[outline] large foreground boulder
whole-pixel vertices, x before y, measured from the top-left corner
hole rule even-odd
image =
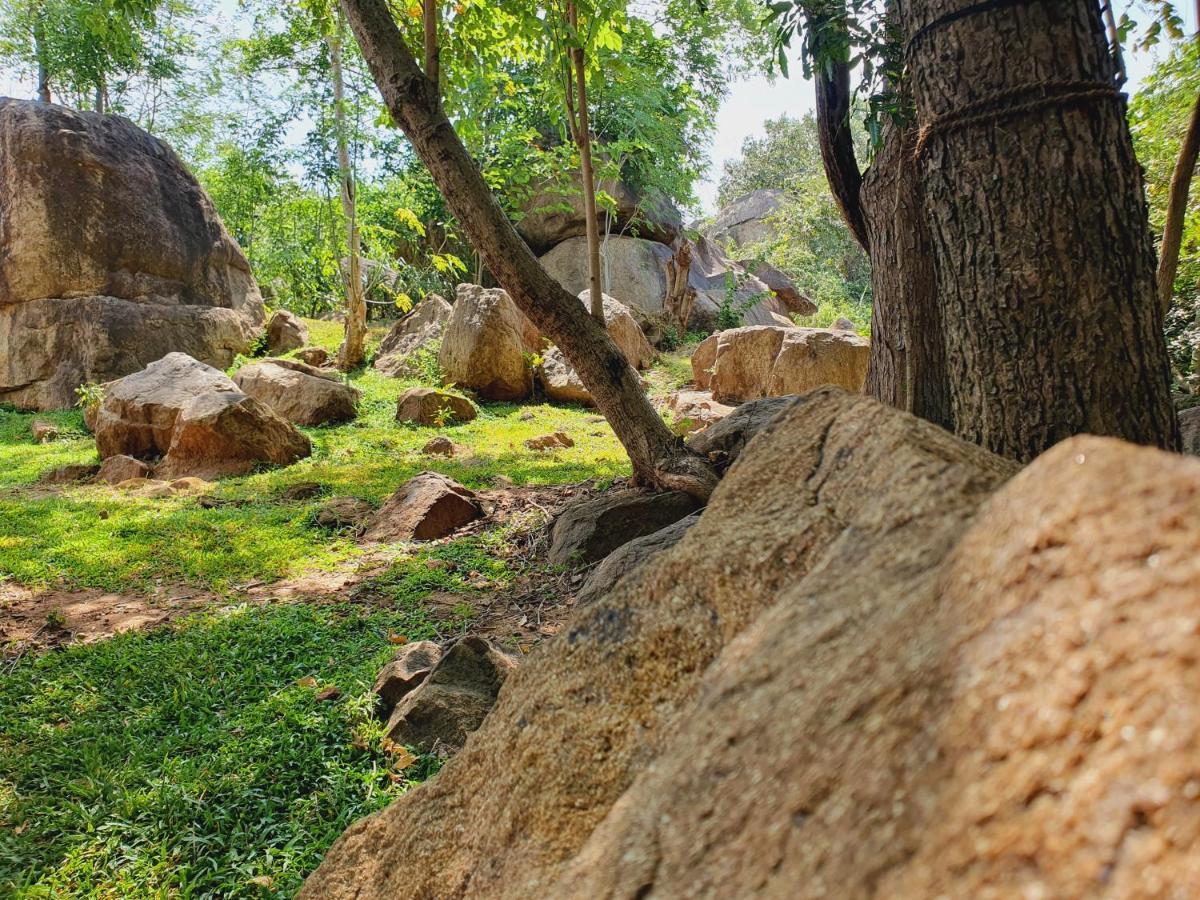
[[[437,294],[428,294],[408,315],[394,324],[378,348],[373,364],[374,368],[392,377],[413,377],[420,374],[415,354],[423,347],[433,347],[441,337],[443,329],[451,314],[451,305]]]
[[[1196,896],[1200,891],[1197,747],[1200,737],[1200,462],[1099,437],[1074,438],[1049,451],[1005,486],[1015,467],[916,418],[829,388],[803,398],[753,440],[683,539],[587,607],[508,679],[484,725],[436,777],[345,832],[301,891],[306,898],[463,897],[606,897],[955,898]]]
[[[141,371],[109,384],[92,422],[100,458],[123,455],[154,462],[154,474],[157,479],[173,480],[186,476],[212,477],[244,473],[261,464],[286,465],[311,453],[310,440],[264,403],[245,394],[224,374],[181,353],[172,353]]]
[[[869,354],[869,340],[848,330],[770,326],[747,326],[711,334],[698,346],[692,357],[693,378],[698,388],[710,390],[715,399],[724,403],[740,403],[765,396],[781,396],[802,393],[824,385],[832,385],[854,392],[860,391],[865,381]]]
[[[41,409],[70,407],[80,384],[105,382],[137,371],[174,350],[221,368],[229,367],[237,353],[247,352],[263,320],[262,298],[240,249],[224,228],[209,198],[170,147],[121,117],[74,111],[55,105],[0,98],[0,401]]]
[[[475,392],[484,399],[506,401],[525,399],[533,391],[533,372],[529,357],[541,349],[541,339],[536,328],[515,305],[507,293],[501,289],[487,289],[478,285],[462,284],[457,287],[456,300],[443,332],[439,361],[445,381]]]
[[[296,424],[314,426],[348,421],[356,417],[361,394],[357,389],[342,382],[335,376],[296,360],[269,359],[244,366],[234,375],[234,383],[246,394],[264,403],[280,416]]]

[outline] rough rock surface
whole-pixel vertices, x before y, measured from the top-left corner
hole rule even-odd
[[[664,405],[672,415],[671,427],[678,434],[689,434],[701,431],[722,420],[733,412],[735,407],[720,403],[713,399],[711,392],[694,390],[679,390],[671,393],[666,397]]]
[[[268,353],[275,355],[304,347],[309,342],[309,335],[307,327],[301,319],[291,312],[281,309],[273,313],[267,325],[267,338],[266,347]]]
[[[450,646],[419,685],[404,695],[395,706],[386,724],[386,735],[398,743],[413,746],[420,752],[459,750],[470,733],[476,730],[494,705],[500,688],[510,673],[517,668],[517,660],[502,651],[484,637],[466,636]]]
[[[120,454],[146,460],[162,459],[154,467],[156,477],[170,480],[189,475],[206,477],[243,473],[262,463],[286,465],[311,453],[309,439],[261,402],[246,395],[225,374],[181,353],[171,353],[143,370],[107,385],[103,401],[95,412],[93,429],[101,459]]]
[[[1182,411],[1179,415],[1179,423],[1181,435],[1181,448],[1184,453],[1200,456],[1200,407],[1195,407]]]
[[[746,246],[771,240],[777,233],[772,220],[786,203],[786,194],[782,189],[767,188],[753,191],[738,198],[719,209],[712,223],[706,230],[707,236],[722,244],[730,244],[739,249]]]
[[[558,565],[579,565],[599,561],[621,545],[635,538],[652,533],[696,511],[697,502],[683,492],[648,493],[631,489],[606,492],[597,497],[572,504],[563,509],[551,526],[551,546],[548,556],[550,563]]]
[[[400,700],[425,680],[428,675],[442,658],[441,647],[435,642],[426,640],[407,644],[379,671],[372,690],[378,697],[380,710],[383,715],[387,716]]]
[[[666,264],[673,256],[672,250],[663,244],[634,237],[610,236],[602,245],[606,275],[605,290],[622,303],[650,314],[662,314],[667,290]],[[701,239],[695,245],[689,273],[689,285],[697,292],[690,325],[697,328],[711,327],[725,295],[725,273],[733,273],[739,282],[734,301],[741,305],[754,295],[767,293],[768,287],[725,256],[715,245]],[[568,291],[577,295],[588,288],[586,238],[573,238],[560,244],[540,258],[541,265]],[[743,313],[746,324],[772,324],[771,312],[784,313],[787,309],[779,300],[768,298],[752,305]]]
[[[693,513],[666,527],[623,544],[603,559],[591,572],[577,594],[577,603],[584,604],[589,603],[607,594],[620,579],[633,572],[657,554],[674,546],[699,519],[699,513]]]
[[[243,392],[267,405],[279,415],[293,423],[310,426],[349,421],[356,417],[361,394],[357,389],[313,367],[298,361],[269,359],[244,366],[234,375],[234,382]]]
[[[392,377],[411,377],[419,374],[413,355],[419,349],[432,344],[440,339],[445,325],[451,315],[451,305],[439,295],[430,293],[415,306],[409,314],[394,324],[378,348],[373,364],[374,368]]]
[[[69,484],[83,482],[91,482],[99,473],[101,467],[94,464],[65,464],[43,471],[38,478],[38,483],[46,485]]]
[[[358,528],[374,513],[374,507],[368,502],[359,498],[349,497],[334,497],[322,504],[314,514],[314,520],[319,527],[330,529]]]
[[[762,430],[797,401],[796,397],[761,398],[738,406],[727,416],[707,430],[693,436],[687,442],[689,447],[715,464],[719,471],[723,471],[734,463],[751,440]]]
[[[529,396],[533,386],[533,373],[525,355],[541,350],[541,339],[536,328],[518,309],[506,292],[500,289],[486,289],[477,285],[463,284],[458,286],[455,303],[443,332],[439,363],[446,381],[475,392],[483,399],[504,401],[521,400]]]
[[[63,408],[75,405],[75,389],[81,384],[106,382],[137,371],[172,351],[182,351],[224,369],[249,347],[263,320],[262,299],[243,254],[224,228],[209,198],[169,146],[120,117],[71,110],[55,105],[0,98],[0,400],[27,408]]]
[[[577,172],[558,181],[548,181],[537,184],[522,209],[522,215],[516,226],[517,231],[536,253],[543,253],[565,240],[587,235],[583,200]],[[599,210],[601,234],[627,234],[670,245],[682,230],[682,221],[679,211],[670,201],[658,196],[641,196],[624,181],[609,178],[600,180],[597,187],[615,200],[615,211],[611,214],[605,209]]]
[[[603,294],[603,301],[606,329],[631,366],[639,370],[646,368],[653,360],[655,354],[640,325],[629,307],[607,294]],[[578,295],[585,308],[591,310],[591,292],[589,288]]]
[[[447,425],[472,421],[477,415],[476,407],[470,400],[438,389],[421,387],[404,390],[398,397],[395,419],[401,422],[412,422],[427,426]]]
[[[306,347],[297,351],[295,355],[296,359],[310,366],[317,368],[324,368],[330,365],[332,360],[328,351],[321,347]]]
[[[765,396],[797,394],[828,384],[854,392],[860,391],[865,381],[870,341],[851,332],[842,330],[772,326],[748,326],[711,334],[698,346],[692,357],[693,377],[698,388],[710,390],[717,401],[739,403]]]
[[[523,897],[699,896],[953,898],[1195,896],[1200,890],[1197,746],[1200,736],[1200,462],[1090,436],[1063,441],[1003,486],[1013,467],[927,423],[861,398],[825,389],[804,397],[753,441],[683,540],[575,616],[566,628],[510,678],[486,723],[437,777],[346,831],[301,893],[324,900],[402,896]]]
[[[447,477],[433,472],[424,472],[410,479],[393,494],[371,520],[364,535],[364,540],[371,542],[387,542],[417,540],[432,540],[446,536],[466,524],[482,516],[482,509],[473,492]]]
[[[577,373],[557,347],[551,347],[542,354],[542,361],[538,369],[538,378],[547,399],[555,402],[580,404],[589,406],[594,405],[594,399],[580,379]]]
[[[103,460],[97,476],[97,480],[114,486],[131,479],[142,478],[150,478],[152,474],[152,468],[146,462],[127,455],[114,455]]]
[[[787,312],[807,316],[817,312],[817,304],[813,299],[802,293],[792,280],[779,269],[762,260],[748,259],[739,261],[739,265],[762,282],[773,292],[783,305]]]

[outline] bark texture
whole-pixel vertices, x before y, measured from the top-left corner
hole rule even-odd
[[[1072,434],[1087,432],[1174,448],[1178,432],[1168,390],[1168,364],[1154,282],[1154,257],[1139,172],[1126,125],[1124,98],[1111,95],[1114,69],[1095,0],[1067,0],[988,7],[961,0],[904,0],[896,3],[907,44],[910,79],[920,127],[919,162],[945,332],[956,433],[1010,458],[1025,460]],[[970,116],[948,126],[944,115]]]
[[[436,89],[420,70],[402,40],[385,0],[342,0],[349,21],[390,113],[411,141],[483,261],[521,310],[563,351],[626,449],[638,480],[660,488],[679,489],[706,498],[717,482],[711,468],[677,441],[643,393],[638,377],[599,321],[587,314],[577,298],[570,295],[544,271],[491,195],[479,171],[436,102]]]
[[[1164,316],[1170,309],[1181,246],[1182,236],[1190,186],[1200,152],[1200,94],[1196,99],[1172,177],[1167,211],[1160,248],[1157,282],[1159,303]]]

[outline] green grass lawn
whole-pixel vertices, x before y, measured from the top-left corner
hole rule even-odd
[[[438,429],[397,424],[393,417],[396,396],[412,383],[389,378],[367,369],[350,377],[364,395],[357,421],[334,427],[304,429],[313,441],[313,456],[291,466],[220,481],[214,496],[237,502],[213,509],[202,508],[194,496],[149,501],[129,498],[106,486],[73,487],[54,497],[27,488],[43,470],[66,463],[97,462],[95,449],[78,412],[35,414],[0,409],[0,559],[0,576],[21,584],[126,590],[146,589],[157,581],[184,583],[221,592],[245,582],[273,580],[307,570],[328,568],[357,554],[353,541],[314,527],[311,515],[323,500],[285,503],[276,499],[289,485],[314,480],[325,487],[328,495],[348,495],[379,503],[410,476],[427,469],[441,472],[472,488],[490,488],[499,474],[518,484],[552,484],[628,474],[628,460],[606,423],[595,421],[594,411],[568,406],[485,404],[474,422]],[[576,442],[574,448],[539,454],[524,449],[523,440],[558,430],[567,431]],[[420,448],[437,432],[470,449],[463,457],[450,460],[422,455]],[[36,417],[56,423],[64,437],[47,445],[33,444],[29,426]],[[337,323],[308,321],[313,341],[334,350],[342,334]]]

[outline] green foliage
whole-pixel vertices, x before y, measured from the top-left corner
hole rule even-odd
[[[77,407],[86,412],[97,408],[104,398],[104,385],[90,382],[76,387],[75,392],[77,399]]]
[[[744,314],[753,306],[767,297],[766,292],[757,292],[739,299],[739,293],[749,277],[748,273],[737,278],[732,272],[727,271],[724,276],[724,293],[716,314],[715,325],[717,331],[740,327],[744,324]]]
[[[244,897],[294,893],[333,840],[354,820],[379,808],[437,768],[424,758],[400,774],[380,745],[380,726],[369,718],[373,675],[395,650],[387,637],[396,632],[417,640],[433,636],[439,626],[420,607],[416,590],[394,608],[287,605],[244,608],[188,619],[150,633],[132,633],[58,653],[26,657],[0,680],[0,892],[6,896],[147,898],[171,896]],[[332,703],[316,699],[318,688],[338,686],[344,698]]]

